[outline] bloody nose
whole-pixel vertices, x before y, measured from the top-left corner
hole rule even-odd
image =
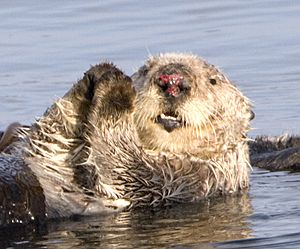
[[[178,97],[182,92],[182,91],[186,90],[186,85],[183,76],[179,74],[161,74],[158,79],[158,84],[165,93],[167,96]]]

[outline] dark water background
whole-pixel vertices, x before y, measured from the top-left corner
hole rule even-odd
[[[193,52],[203,57],[223,70],[254,103],[256,116],[253,126],[257,129],[251,132],[251,136],[262,134],[280,134],[284,132],[300,134],[300,115],[299,110],[300,86],[300,1],[264,0],[162,1],[123,1],[119,0],[105,1],[69,1],[39,1],[1,0],[0,8],[0,130],[10,122],[17,121],[27,124],[34,121],[34,117],[41,115],[56,98],[63,95],[70,87],[91,65],[103,60],[111,60],[130,75],[140,66],[148,55],[168,51]],[[192,206],[182,206],[157,212],[129,213],[125,212],[114,216],[104,217],[92,217],[85,219],[50,224],[47,231],[40,233],[20,233],[15,231],[0,235],[0,248],[203,248],[300,248],[300,177],[298,173],[279,172],[273,173],[255,168],[251,178],[252,185],[249,195],[235,198],[223,199],[207,204]]]

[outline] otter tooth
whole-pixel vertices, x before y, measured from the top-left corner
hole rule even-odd
[[[170,116],[163,114],[160,115],[162,119],[166,119],[175,120],[176,122],[177,118],[176,117]]]

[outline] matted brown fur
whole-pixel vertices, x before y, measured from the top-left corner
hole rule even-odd
[[[298,136],[285,134],[280,136],[260,136],[256,137],[253,141],[249,142],[250,148],[250,152],[251,164],[254,166],[266,169],[273,171],[278,170],[300,171],[300,137]]]
[[[114,211],[123,206],[120,202],[116,205],[109,200],[97,198],[86,194],[82,188],[76,184],[74,169],[72,162],[85,145],[83,134],[87,123],[87,118],[97,81],[114,66],[108,63],[102,63],[91,68],[62,98],[57,100],[31,127],[20,129],[18,140],[11,145],[9,152],[5,151],[0,154],[0,228],[13,224],[41,223],[47,218],[68,217],[74,215],[87,215]]]
[[[129,94],[130,83],[119,78],[118,72],[108,77],[96,94],[88,121],[88,129],[85,136],[88,142],[82,156],[78,167],[85,170],[81,171],[81,180],[86,188],[90,190],[96,195],[114,199],[122,198],[128,200],[132,206],[149,206],[168,205],[175,202],[194,202],[213,195],[236,193],[249,186],[249,159],[246,133],[250,127],[249,123],[252,115],[251,106],[247,98],[217,69],[196,56],[188,54],[163,54],[149,59],[132,78],[137,94],[136,98]],[[187,85],[174,99],[166,94],[157,81],[160,75],[167,73],[181,75]],[[180,122],[179,126],[173,129],[166,129],[162,123],[158,122],[160,116],[166,118],[171,114]],[[88,156],[85,162],[81,161],[84,155]],[[120,109],[119,106],[129,106]]]
[[[249,160],[247,140],[247,132],[252,114],[250,101],[217,69],[196,56],[188,54],[163,54],[148,59],[145,63],[131,79],[112,64],[104,63],[92,67],[71,89],[64,97],[56,101],[37,122],[27,130],[23,130],[10,155],[2,153],[0,157],[0,169],[4,180],[6,175],[10,175],[9,164],[13,165],[17,172],[22,175],[22,167],[27,175],[35,177],[43,190],[44,197],[38,197],[44,202],[33,205],[45,205],[46,218],[64,217],[76,214],[82,215],[105,212],[126,207],[152,207],[168,205],[178,202],[195,202],[211,196],[236,193],[249,187]],[[14,175],[10,183],[0,184],[0,197],[5,203],[11,185],[23,178]],[[7,206],[2,215],[9,215],[11,206]],[[32,183],[26,182],[25,187],[30,191]]]

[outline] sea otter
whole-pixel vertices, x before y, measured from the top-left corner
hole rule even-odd
[[[20,133],[21,137],[9,154],[2,153],[0,157],[0,184],[1,224],[28,222],[35,220],[43,221],[47,218],[66,217],[77,214],[82,215],[105,212],[124,208],[157,207],[187,202],[196,202],[212,196],[234,194],[249,187],[249,170],[250,170],[247,133],[250,128],[250,121],[253,116],[250,102],[217,68],[194,55],[188,54],[168,53],[152,57],[130,78],[111,63],[103,63],[95,66],[86,72],[82,80],[78,81],[65,96],[54,103],[38,121],[31,126],[29,130]]]
[[[254,140],[249,142],[251,163],[254,166],[266,169],[273,171],[279,170],[300,171],[300,137],[298,136],[285,134],[280,136],[257,136]]]

